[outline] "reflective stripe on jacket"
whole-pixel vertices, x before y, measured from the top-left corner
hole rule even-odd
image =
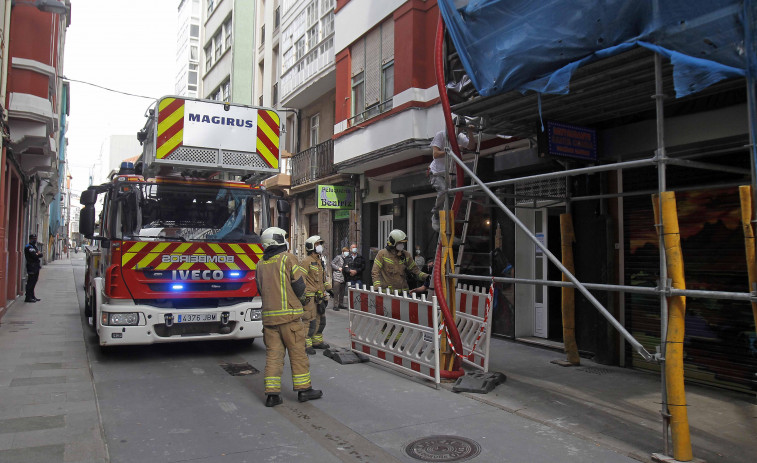
[[[292,288],[292,282],[305,277],[306,271],[299,263],[297,257],[288,252],[283,252],[262,260],[257,263],[257,280],[258,290],[262,299],[263,325],[272,326],[290,322],[301,318],[303,314],[303,308],[302,304]]]
[[[380,287],[385,289],[401,291],[410,289],[406,277],[406,271],[412,273],[418,280],[422,281],[429,275],[420,270],[414,261],[413,257],[406,251],[401,251],[399,255],[386,249],[382,249],[378,253],[375,258],[372,270],[372,283],[374,287]]]

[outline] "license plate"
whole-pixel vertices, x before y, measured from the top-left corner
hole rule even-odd
[[[207,322],[211,322],[218,321],[218,313],[195,313],[193,314],[178,314],[177,323],[186,323]]]

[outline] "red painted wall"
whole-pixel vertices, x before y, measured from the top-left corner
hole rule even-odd
[[[395,22],[394,32],[395,66],[394,64],[395,95],[410,88],[429,88],[436,84],[433,55],[434,42],[439,11],[435,0],[409,0],[394,12],[392,16]],[[336,104],[335,121],[338,123],[351,117],[351,65],[348,47],[336,56]],[[337,0],[337,9],[347,4],[350,0]],[[380,119],[376,118],[360,125],[367,125]]]
[[[32,6],[25,5],[23,1],[19,0],[13,8],[11,15],[9,50],[8,57],[22,58],[37,61],[44,64],[55,67],[57,63],[58,28],[56,27],[57,15],[43,12]],[[47,99],[49,80],[47,76],[31,71],[15,69],[9,64],[8,94],[16,92],[32,94]]]

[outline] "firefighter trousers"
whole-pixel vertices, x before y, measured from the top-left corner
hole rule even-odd
[[[301,320],[296,320],[285,324],[270,326],[264,326],[264,340],[266,348],[266,363],[264,377],[266,394],[279,394],[281,389],[281,376],[283,372],[285,355],[288,351],[292,373],[293,390],[305,390],[311,388],[311,381],[309,369],[309,360],[305,351],[305,326]]]
[[[318,315],[317,313],[317,309],[314,297],[310,297],[308,301],[304,306],[304,314],[302,319],[305,324],[307,331],[305,342],[307,347],[312,347],[313,343],[312,337],[316,330],[311,331],[309,327],[316,321]]]
[[[309,327],[307,336],[311,343],[309,346],[317,346],[324,343],[322,334],[325,328],[326,324],[326,314],[316,314],[316,317],[309,322]]]

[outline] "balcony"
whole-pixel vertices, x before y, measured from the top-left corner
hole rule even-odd
[[[390,110],[393,108],[393,99],[389,99],[380,104],[376,104],[370,107],[364,111],[348,119],[348,127],[352,127],[373,118]]]
[[[324,142],[300,152],[292,158],[292,174],[291,183],[292,187],[314,181],[326,177],[335,173],[334,160],[333,140],[330,139]]]
[[[302,107],[306,106],[328,91],[334,89],[334,81],[332,75],[335,75],[334,66],[335,59],[333,33],[321,41],[298,60],[285,70],[280,79],[281,85],[280,91],[282,104],[293,107]]]

